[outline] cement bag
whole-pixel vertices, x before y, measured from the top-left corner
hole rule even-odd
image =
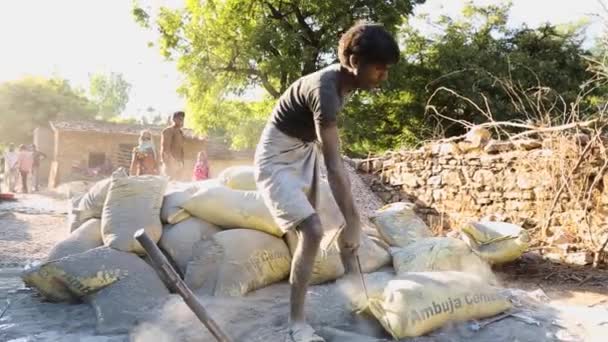
[[[132,254],[104,247],[107,251],[105,255],[115,262],[107,265],[120,268],[123,272],[119,280],[85,297],[84,300],[92,306],[97,318],[96,330],[98,334],[117,334],[128,333],[133,326],[139,321],[150,319],[150,314],[161,304],[168,300],[170,293],[154,269],[143,260]]]
[[[363,313],[372,314],[369,310],[369,300],[374,299],[382,301],[384,290],[390,281],[396,279],[397,275],[392,272],[375,272],[373,273],[365,274],[363,275],[366,287],[362,288],[360,281],[354,281],[351,279],[341,279],[336,282],[338,287],[348,300],[351,306],[352,311],[359,313]]]
[[[311,284],[314,285],[334,280],[344,275],[345,270],[341,260],[335,234],[337,230],[326,231],[321,242],[320,250],[316,258],[312,273]],[[376,271],[382,267],[390,264],[391,258],[389,253],[384,249],[375,243],[366,235],[362,233],[359,251],[359,256],[363,272],[367,273]],[[289,233],[285,237],[292,255],[296,248],[298,241],[297,235]]]
[[[461,228],[462,238],[471,248],[471,249],[483,259],[492,264],[500,264],[510,262],[519,258],[529,247],[530,238],[527,231],[519,226],[514,224],[499,222],[482,221],[477,223],[473,222]]]
[[[224,228],[234,228],[236,227],[254,229],[279,237],[283,235],[282,231],[277,226],[259,194],[253,191],[243,191],[231,189],[222,185],[217,182],[205,183],[191,198],[181,206],[192,215],[206,221]]]
[[[201,241],[194,246],[194,259],[188,263],[185,279],[186,284],[193,289],[198,289],[201,294],[217,296],[239,296],[287,278],[290,272],[291,260],[289,250],[283,240],[265,233],[253,230],[243,229],[233,229],[214,234],[210,241]]]
[[[174,225],[164,227],[162,236],[159,242],[159,246],[169,255],[178,266],[182,272],[186,271],[187,264],[192,260],[193,254],[193,248],[194,244],[202,240],[208,240],[216,233],[222,230],[214,225],[197,218],[192,217]]]
[[[114,178],[111,183],[103,210],[102,221],[102,234],[104,245],[123,251],[144,254],[143,247],[132,237],[136,231],[143,228],[148,236],[156,243],[160,240],[162,233],[162,225],[160,219],[160,211],[164,193],[169,180],[165,177],[153,176],[136,176],[138,177]]]
[[[223,185],[229,188],[237,190],[252,191],[258,190],[257,189],[254,176],[254,166],[234,166],[224,169],[217,177],[218,181]]]
[[[511,308],[509,301],[500,295],[498,289],[488,285],[481,279],[473,275],[460,272],[424,272],[405,275],[388,282],[381,299],[374,298],[370,299],[369,308],[373,314],[387,331],[396,339],[419,336],[430,332],[450,322],[485,318],[505,311]]]
[[[97,219],[90,219],[73,232],[64,240],[56,244],[51,250],[47,258],[48,261],[59,259],[68,256],[84,252],[103,245],[103,242],[101,234],[101,220]]]
[[[375,225],[380,236],[391,246],[396,247],[404,247],[413,242],[422,238],[432,237],[431,232],[423,220],[416,215],[413,204],[405,202],[397,202],[385,206],[377,210],[374,216],[370,218],[371,222]]]
[[[191,185],[181,189],[175,189],[164,195],[161,211],[161,219],[164,223],[175,224],[180,222],[190,217],[190,214],[185,211],[181,208],[181,205],[191,198],[198,190],[200,188],[195,184],[191,184]]]
[[[50,301],[57,302],[74,302],[111,284],[139,270],[139,265],[146,263],[135,255],[104,247],[99,247],[83,253],[76,254],[59,259],[47,262],[31,267],[27,267],[21,275],[22,279],[27,286],[34,288],[44,297]]]
[[[494,281],[491,270],[488,264],[482,260],[475,254],[471,250],[463,241],[457,239],[445,237],[434,237],[422,239],[402,248],[391,248],[390,251],[393,258],[393,264],[395,271],[398,275],[404,275],[410,272],[443,271],[461,271],[475,274],[489,281]]]
[[[112,177],[107,178],[98,182],[89,189],[78,201],[78,205],[71,210],[68,218],[69,222],[68,225],[71,233],[72,232],[83,224],[83,223],[92,218],[101,218],[104,205],[111,182],[113,178],[123,178],[129,176],[123,168],[120,168],[113,172]]]
[[[93,217],[100,218],[102,213],[105,201],[113,178],[124,178],[128,176],[126,172],[122,167],[113,173],[111,177],[100,181],[93,185],[80,201],[77,209],[82,212],[89,212]]]

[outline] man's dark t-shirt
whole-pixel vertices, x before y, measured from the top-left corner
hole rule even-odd
[[[280,98],[271,115],[271,121],[281,132],[309,143],[317,139],[315,124],[323,127],[336,122],[338,113],[344,104],[344,98],[340,95],[338,87],[340,64],[335,64],[303,77],[299,79],[290,86]]]

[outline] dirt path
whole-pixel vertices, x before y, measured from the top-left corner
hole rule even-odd
[[[48,252],[56,242],[63,240],[68,234],[65,224],[66,201],[42,195],[18,195],[18,201],[0,203],[0,221],[2,228],[0,232],[0,267],[16,267],[25,265],[29,262],[45,258]]]
[[[136,329],[130,339],[127,335],[101,336],[95,334],[95,316],[92,308],[85,304],[75,305],[43,303],[32,291],[24,289],[19,277],[19,268],[31,261],[43,259],[50,248],[67,235],[64,219],[66,202],[46,196],[30,195],[20,197],[17,203],[0,203],[0,317],[0,341],[86,341],[90,342],[147,341],[206,341],[210,338],[179,298],[174,296],[160,312]],[[608,332],[608,306],[608,273],[604,270],[592,270],[588,268],[575,268],[552,264],[529,254],[520,261],[497,270],[497,274],[505,287],[534,291],[532,297],[547,300],[546,307],[526,314],[539,322],[539,326],[516,319],[504,319],[476,332],[471,331],[466,323],[443,328],[425,337],[406,340],[423,342],[440,341],[462,341],[483,342],[491,340],[500,341],[603,341]],[[287,284],[281,283],[256,292],[245,298],[220,300],[209,298],[204,299],[211,312],[236,335],[238,341],[269,341],[282,340],[286,321],[288,290]],[[356,318],[346,309],[345,302],[334,284],[311,288],[309,309],[313,325],[321,331],[329,341],[348,341],[330,336],[325,329],[332,327],[387,338],[379,326]],[[522,299],[531,295],[520,291]]]

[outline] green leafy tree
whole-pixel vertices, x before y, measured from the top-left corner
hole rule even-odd
[[[388,30],[395,32],[407,14],[412,12],[412,7],[425,0],[361,1],[343,0],[319,1],[247,0],[201,1],[189,0],[184,8],[173,10],[162,7],[152,23],[149,9],[136,3],[133,10],[134,18],[145,27],[155,26],[161,34],[158,46],[165,57],[175,59],[180,72],[186,77],[180,92],[186,95],[188,103],[188,118],[202,131],[225,131],[230,137],[232,143],[238,145],[255,143],[273,103],[290,84],[301,76],[310,73],[335,61],[338,40],[341,34],[358,20],[369,20],[383,23]],[[235,95],[242,95],[254,87],[262,87],[266,92],[266,98],[260,102],[246,102],[235,99]]]
[[[90,84],[89,92],[92,99],[97,106],[99,116],[104,119],[108,119],[121,114],[125,108],[129,100],[129,94],[131,87],[130,83],[125,80],[122,74],[118,73],[111,73],[107,75],[101,74],[92,75],[89,80]]]
[[[0,84],[0,142],[6,143],[11,142],[31,142],[33,131],[37,126],[46,126],[51,120],[76,119],[92,119],[96,114],[96,106],[84,96],[83,92],[73,89],[67,80],[55,78],[51,79],[29,77],[20,80],[7,82]]]

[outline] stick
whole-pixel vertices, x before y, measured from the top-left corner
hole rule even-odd
[[[231,342],[232,340],[221,330],[219,326],[210,316],[200,302],[179,276],[153,241],[148,237],[142,228],[134,234],[134,238],[140,243],[150,258],[155,269],[163,275],[162,279],[165,281],[167,286],[175,290],[184,300],[188,306],[211,333],[218,342]]]
[[[587,145],[581,154],[577,162],[573,168],[570,172],[566,180],[562,184],[553,200],[549,212],[548,210],[547,218],[541,229],[541,233],[544,241],[547,237],[547,230],[551,222],[551,217],[553,213],[561,195],[565,189],[575,173],[584,160],[586,156],[591,149],[594,141],[601,135],[601,129],[595,136]]]

